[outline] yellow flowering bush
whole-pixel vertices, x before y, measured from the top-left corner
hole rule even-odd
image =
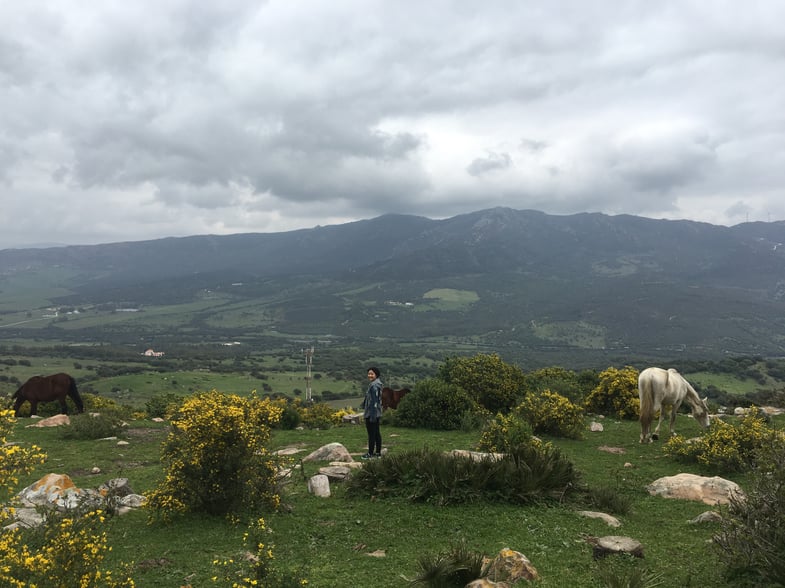
[[[35,466],[45,463],[46,455],[39,447],[33,445],[28,448],[18,445],[9,443],[7,440],[11,433],[16,422],[13,410],[0,410],[0,499],[4,505],[13,494],[19,482],[18,476],[31,472]]]
[[[218,571],[212,578],[213,583],[233,588],[275,588],[300,587],[307,586],[308,581],[293,574],[282,573],[274,568],[273,544],[268,544],[266,536],[270,532],[266,525],[264,519],[260,518],[251,523],[244,534],[243,539],[244,552],[237,557],[225,559],[217,559],[212,562]]]
[[[335,418],[335,412],[327,403],[317,403],[309,405],[299,405],[298,409],[300,412],[302,425],[307,428],[312,429],[329,429],[336,423]],[[341,423],[339,418],[338,423]]]
[[[535,433],[544,433],[574,439],[580,439],[584,426],[583,411],[581,407],[574,404],[566,397],[546,389],[539,393],[531,392],[524,399],[514,410],[515,414],[528,421]]]
[[[723,422],[720,418],[712,420],[709,431],[701,437],[694,439],[686,439],[679,435],[675,435],[666,442],[663,449],[666,454],[682,461],[695,462],[722,472],[734,472],[750,470],[754,465],[756,454],[764,447],[771,444],[779,433],[769,427],[760,412],[753,408],[736,425]]]
[[[280,459],[270,454],[266,447],[272,426],[281,416],[282,408],[268,399],[260,399],[254,394],[247,398],[226,394],[213,390],[187,398],[171,417],[171,430],[162,446],[161,460],[164,467],[165,478],[148,496],[148,505],[154,516],[166,521],[177,512],[204,512],[210,514],[225,514],[264,507],[277,508],[280,502],[277,481]]]
[[[104,515],[99,509],[86,512],[48,513],[45,523],[39,528],[18,528],[0,533],[0,586],[12,588],[60,587],[99,588],[134,587],[134,581],[125,573],[114,574],[110,571],[100,569],[106,553],[112,549],[107,543],[106,533],[100,528],[104,523]],[[0,414],[0,497],[5,504],[13,494],[18,483],[18,474],[29,473],[35,466],[44,462],[47,456],[36,446],[26,448],[6,443],[15,422],[12,410],[2,410]],[[13,508],[3,512],[6,516],[13,514]],[[8,521],[0,521],[4,525]]]
[[[637,419],[640,412],[640,403],[637,384],[638,371],[634,368],[628,366],[622,369],[610,367],[599,374],[599,383],[588,395],[585,402],[585,409],[589,412],[610,416],[622,419]]]
[[[481,433],[480,440],[477,446],[478,451],[498,453],[505,453],[510,451],[512,447],[532,442],[532,427],[526,420],[515,414],[506,415],[498,412],[495,417],[485,425]]]

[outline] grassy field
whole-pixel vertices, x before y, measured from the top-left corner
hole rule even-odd
[[[711,508],[704,504],[650,497],[644,487],[656,478],[684,471],[707,473],[679,464],[661,454],[661,444],[639,445],[637,423],[603,419],[604,432],[586,432],[583,440],[552,440],[574,462],[588,487],[610,487],[632,499],[632,510],[621,517],[622,527],[614,530],[600,521],[578,516],[576,504],[525,507],[488,503],[449,507],[412,503],[403,499],[350,499],[340,484],[333,484],[331,498],[316,498],[307,492],[306,481],[322,464],[307,463],[285,488],[284,500],[288,508],[265,515],[278,566],[302,571],[313,587],[357,586],[398,587],[416,574],[418,556],[448,549],[455,542],[464,538],[471,548],[492,556],[505,546],[525,553],[541,574],[540,587],[603,586],[597,576],[603,568],[626,570],[641,566],[663,574],[661,587],[728,586],[709,543],[715,525],[690,525],[686,521]],[[170,525],[148,524],[143,510],[109,520],[107,528],[112,549],[111,563],[134,561],[138,587],[211,586],[212,560],[239,555],[243,529],[232,526],[220,517],[188,516]],[[163,475],[158,457],[166,426],[146,421],[132,421],[123,436],[130,444],[120,447],[116,441],[62,441],[56,429],[26,428],[30,419],[19,419],[13,440],[40,445],[48,454],[48,462],[21,481],[21,488],[49,472],[68,473],[80,487],[95,487],[113,477],[127,477],[136,493],[151,490]],[[271,448],[298,447],[300,457],[327,443],[340,442],[357,457],[366,450],[364,427],[347,425],[325,430],[275,431]],[[440,432],[383,427],[384,445],[393,454],[424,446],[442,450],[475,448],[479,433]],[[585,536],[620,535],[628,535],[644,543],[644,560],[615,556],[596,562]],[[689,436],[700,433],[696,422],[680,414],[678,430]],[[623,455],[599,450],[601,445],[621,448]],[[383,549],[385,557],[367,555]],[[744,486],[744,476],[732,477]],[[89,473],[97,466],[101,474]]]

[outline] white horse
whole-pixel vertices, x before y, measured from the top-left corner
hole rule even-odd
[[[671,435],[675,434],[674,428],[677,412],[684,400],[690,405],[692,414],[699,424],[705,428],[709,427],[709,416],[706,398],[701,399],[692,386],[673,368],[667,370],[656,367],[650,367],[642,371],[639,376],[638,381],[640,404],[641,443],[650,442],[659,438],[659,432],[666,406],[671,406],[669,429]],[[654,432],[650,435],[650,425],[657,411],[660,411],[659,420]]]

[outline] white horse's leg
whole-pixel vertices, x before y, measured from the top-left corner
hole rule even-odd
[[[672,405],[671,411],[669,428],[670,436],[675,436],[675,423],[678,411],[679,407],[680,409],[681,402],[677,402]]]
[[[657,425],[654,431],[650,437],[654,440],[659,440],[659,433],[663,418],[664,408],[661,404],[660,406],[655,405],[653,408],[653,412],[657,412],[659,409],[659,416]]]

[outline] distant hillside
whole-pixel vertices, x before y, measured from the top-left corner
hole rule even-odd
[[[411,341],[446,337],[524,356],[549,350],[562,355],[608,352],[650,357],[680,355],[714,357],[729,354],[784,355],[785,344],[785,223],[747,223],[728,228],[702,223],[595,214],[555,216],[537,212],[495,208],[442,220],[392,214],[365,221],[282,233],[192,237],[100,245],[0,251],[0,294],[10,296],[33,275],[58,294],[48,297],[50,305],[166,305],[191,303],[208,291],[222,293],[225,317],[235,303],[256,309],[243,311],[255,319],[230,326],[237,338],[262,331],[353,338],[378,335]],[[218,309],[207,305],[196,327],[206,334],[216,331]],[[24,327],[0,330],[0,337],[29,335]],[[74,325],[63,337],[88,337]]]

